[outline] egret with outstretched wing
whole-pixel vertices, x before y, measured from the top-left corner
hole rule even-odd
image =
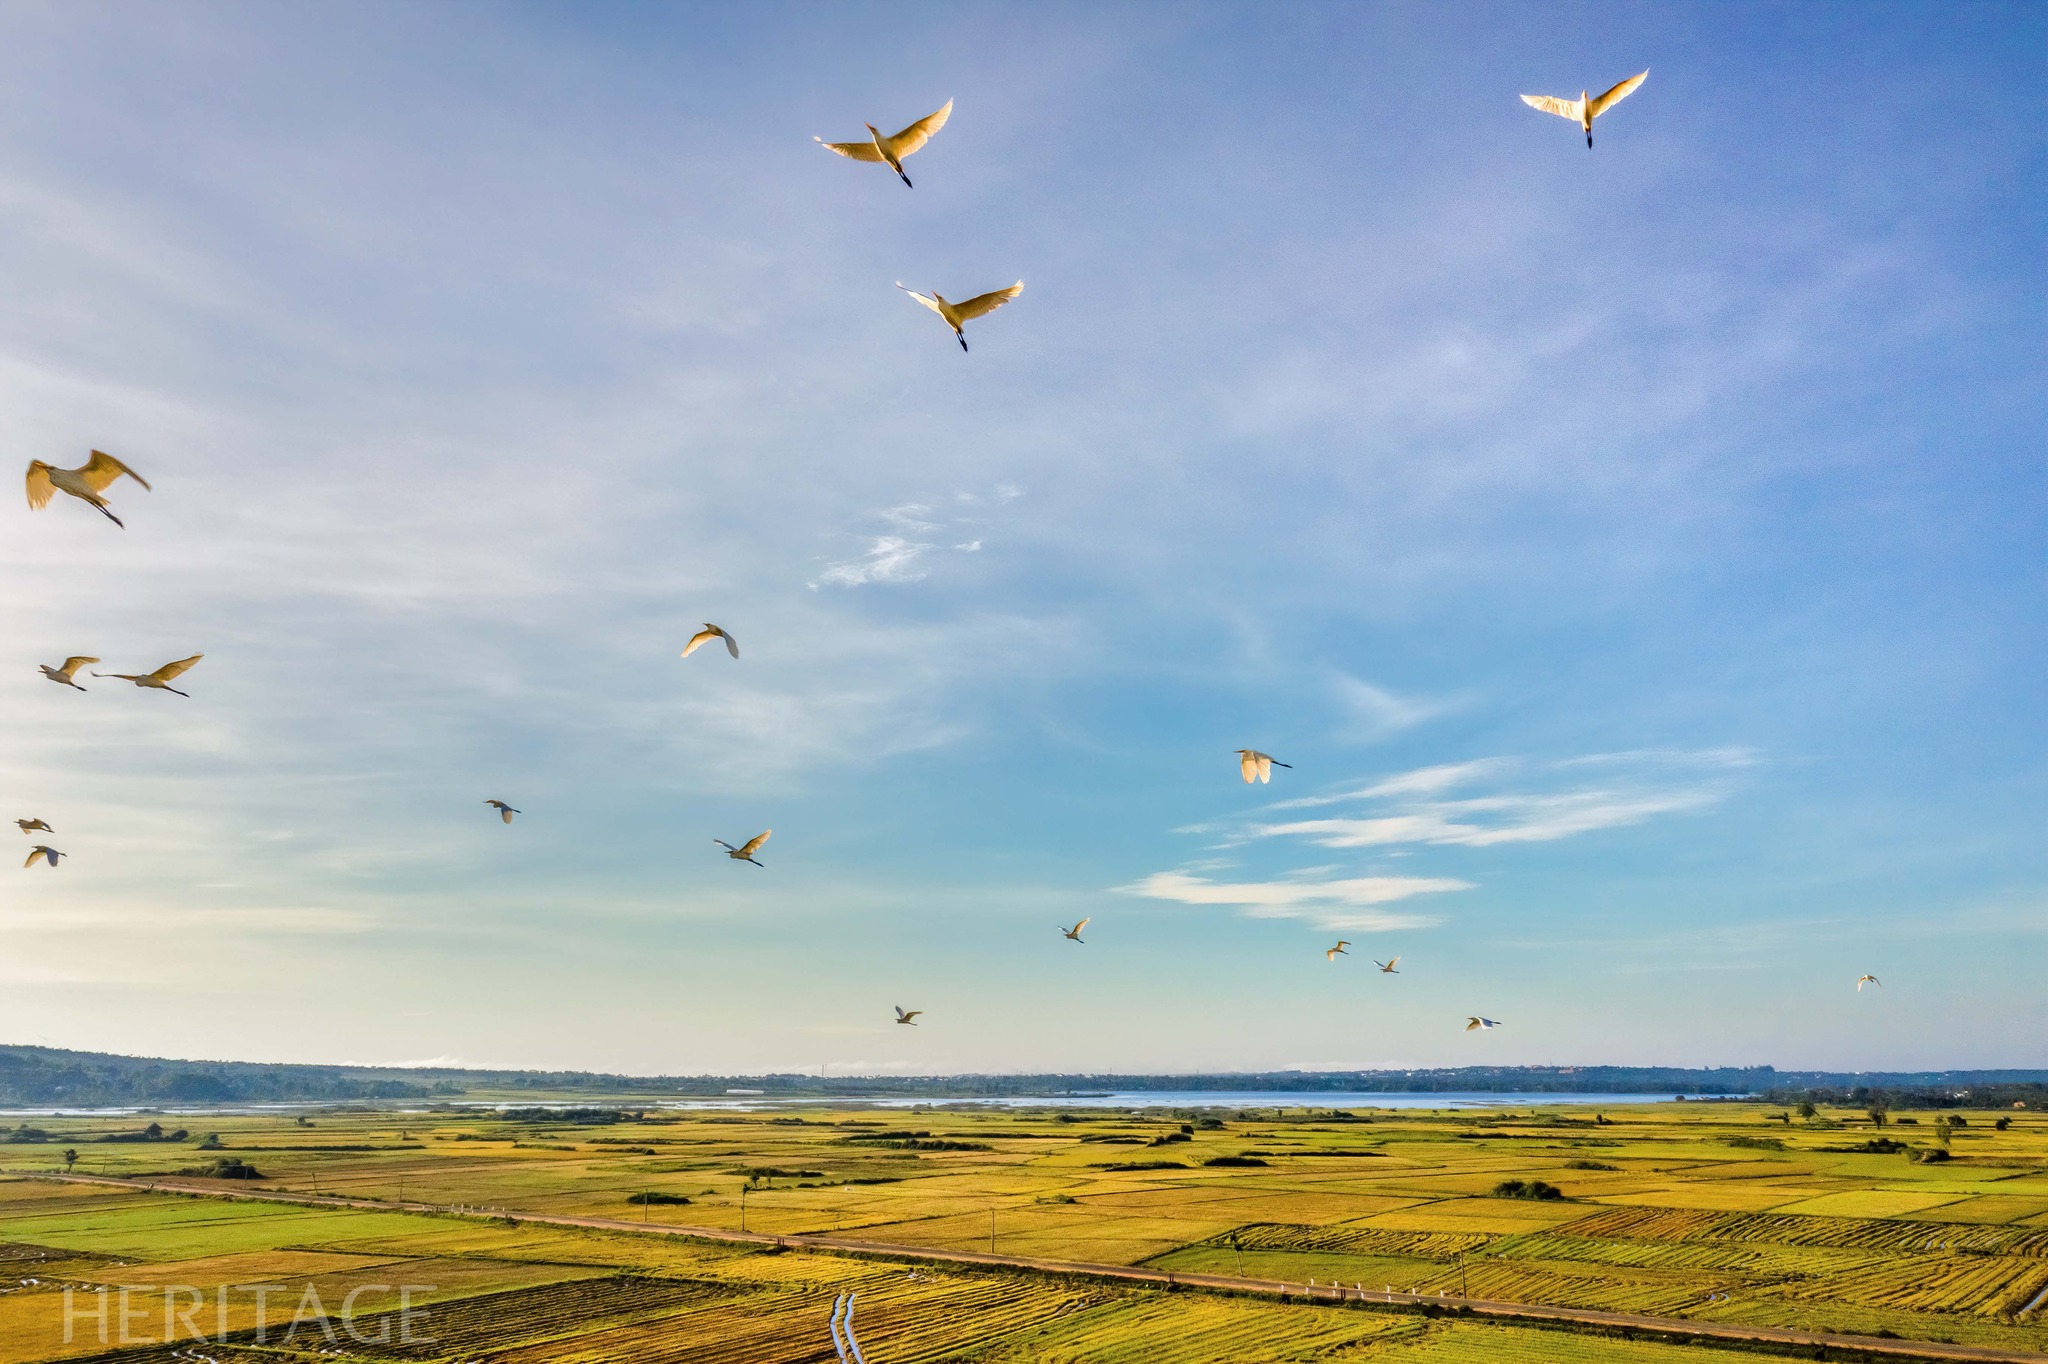
[[[763,866],[752,856],[771,836],[773,830],[766,830],[738,847],[714,837],[713,841],[727,850],[726,854],[730,859],[747,861],[759,866]]]
[[[1586,136],[1588,149],[1592,147],[1593,120],[1634,92],[1644,81],[1649,73],[1645,71],[1621,82],[1597,97],[1589,96],[1585,91],[1575,100],[1549,96],[1521,95],[1522,100],[1532,108],[1570,119],[1581,124]]]
[[[1078,943],[1085,941],[1079,935],[1090,921],[1090,917],[1084,917],[1075,925],[1071,928],[1061,928],[1062,936]]]
[[[484,802],[484,803],[498,810],[501,816],[502,822],[509,825],[513,820],[514,815],[523,813],[500,800],[491,799]]]
[[[39,510],[46,506],[56,491],[61,491],[90,504],[118,526],[124,524],[110,509],[101,493],[121,476],[126,475],[149,490],[151,486],[118,459],[104,452],[93,450],[87,464],[77,469],[61,469],[39,460],[30,461],[27,471],[27,496],[30,507]]]
[[[68,855],[60,852],[46,845],[36,845],[29,855],[24,864],[24,868],[32,867],[39,858],[44,859],[49,867],[54,868],[58,867],[58,859]]]
[[[728,651],[732,658],[739,659],[739,653],[736,642],[725,630],[714,624],[707,622],[703,628],[688,641],[681,655],[686,658],[701,646],[714,639],[723,640]]]
[[[1374,960],[1374,965],[1379,969],[1381,973],[1390,974],[1398,973],[1395,968],[1400,959],[1398,955],[1383,963]]]
[[[1291,765],[1277,761],[1267,754],[1251,749],[1236,750],[1240,757],[1241,774],[1245,783],[1269,783],[1271,769],[1275,766],[1291,769]]]
[[[1497,1021],[1477,1016],[1468,1016],[1468,1022],[1464,1031],[1483,1030],[1489,1030],[1503,1025]]]
[[[190,697],[187,693],[168,685],[203,658],[204,654],[196,654],[187,658],[165,664],[151,673],[139,675],[115,674],[91,674],[96,677],[116,678],[129,681],[142,688],[167,690],[179,695]]]
[[[18,819],[14,821],[23,833],[27,835],[35,831],[54,832],[54,829],[39,817],[27,819]]]
[[[906,1011],[900,1006],[894,1006],[897,1017],[895,1021],[899,1025],[906,1025],[915,1026],[914,1020],[924,1011],[914,1010]]]
[[[1866,974],[1859,978],[1856,984],[1857,991],[1860,993],[1864,985],[1869,984],[1881,988],[1881,983],[1874,975]]]
[[[910,289],[898,280],[897,287],[941,317],[953,329],[964,353],[968,350],[962,323],[985,315],[1020,295],[1024,286],[1020,280],[1011,286],[974,297],[959,303],[949,302],[935,292],[929,296]]]
[[[874,124],[865,124],[871,135],[870,140],[837,143],[814,138],[824,148],[852,160],[888,164],[909,188],[913,185],[903,168],[902,159],[921,149],[946,123],[953,109],[953,101],[949,100],[942,108],[892,135],[882,135]]]
[[[49,679],[81,691],[88,691],[73,680],[77,669],[85,665],[102,661],[98,657],[86,656],[74,656],[66,659],[60,667],[54,669],[48,665],[38,665],[43,674]]]
[[[1326,950],[1326,961],[1334,961],[1335,955],[1348,955],[1349,940],[1339,940],[1336,945]]]

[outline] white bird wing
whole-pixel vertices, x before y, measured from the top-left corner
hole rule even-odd
[[[1085,917],[1074,926],[1072,932],[1078,935],[1087,925],[1092,920],[1088,917]]]
[[[742,856],[750,857],[767,841],[772,834],[772,830],[766,830],[753,838],[736,851]]]
[[[1581,120],[1582,116],[1579,100],[1564,98],[1523,94],[1520,98],[1532,108],[1577,121]]]
[[[75,671],[78,667],[103,661],[99,658],[86,656],[75,656],[66,659],[59,671],[69,673]]]
[[[89,462],[78,471],[83,482],[96,492],[103,490],[125,474],[149,491],[150,485],[118,459],[104,452],[93,450]]]
[[[722,630],[719,633],[723,640],[730,656],[734,659],[738,659],[740,655],[735,639],[728,633]]]
[[[26,488],[28,504],[33,509],[39,510],[46,506],[54,494],[55,488],[49,477],[49,470],[38,462],[30,464],[26,477]]]
[[[733,657],[738,658],[737,646],[722,629],[708,622],[704,628],[691,637],[681,655],[686,658],[704,644],[714,639],[724,639]]]
[[[898,281],[896,286],[926,307],[943,318],[946,316],[945,311],[936,300],[903,285]]]
[[[945,106],[886,139],[890,149],[899,159],[920,150],[932,136],[945,125],[953,109],[953,101],[949,100]]]
[[[954,311],[963,320],[969,320],[989,313],[1021,294],[1024,286],[1021,280],[1007,288],[980,295],[954,305]]]
[[[511,824],[515,812],[511,807],[500,805],[499,809],[502,821],[506,824]]]
[[[1241,750],[1241,773],[1245,782],[1249,784],[1256,780],[1258,768],[1258,755],[1249,750]]]
[[[1386,969],[1390,971],[1396,966],[1401,958],[1398,955],[1391,958],[1386,964]]]
[[[203,658],[203,654],[196,654],[184,659],[165,664],[150,675],[160,681],[168,682],[177,678],[192,667]]]
[[[1469,1031],[1481,1028],[1483,1020],[1477,1017],[1469,1017],[1465,1031]]]
[[[1268,755],[1258,754],[1257,759],[1258,778],[1261,783],[1269,784],[1273,760]]]
[[[1591,115],[1597,117],[1608,109],[1635,91],[1646,79],[1648,72],[1645,71],[1618,84],[1591,100],[1589,106]]]
[[[823,147],[844,157],[858,161],[871,162],[881,162],[883,158],[872,141],[862,142],[827,142],[820,138],[813,138]]]

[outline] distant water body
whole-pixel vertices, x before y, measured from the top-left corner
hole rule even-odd
[[[1230,1108],[1243,1109],[1306,1108],[1454,1109],[1520,1107],[1539,1105],[1612,1105],[1671,1102],[1676,1096],[1660,1094],[1561,1093],[1529,1091],[1465,1092],[1232,1091],[1190,1090],[1186,1091],[1119,1091],[1085,1094],[866,1100],[875,1107],[901,1108],[960,1104],[1012,1108]],[[731,1101],[761,1104],[763,1099]]]
[[[1081,1109],[1208,1108],[1250,1109],[1359,1108],[1419,1110],[1499,1109],[1552,1105],[1603,1106],[1671,1102],[1679,1096],[1664,1094],[1574,1093],[1526,1091],[1400,1092],[1186,1090],[1182,1091],[1116,1091],[1053,1095],[907,1097],[737,1094],[713,1097],[652,1100],[644,1096],[593,1096],[585,1098],[484,1102],[457,1100],[425,1106],[405,1101],[353,1101],[348,1105],[312,1102],[92,1108],[0,1108],[0,1117],[109,1116],[143,1113],[186,1115],[293,1112],[337,1106],[369,1106],[386,1111],[417,1112],[452,1109],[504,1109],[518,1107],[615,1107],[646,1109],[754,1111],[804,1107],[907,1109],[922,1107],[1066,1108]],[[1746,1096],[1685,1096],[1690,1099]]]

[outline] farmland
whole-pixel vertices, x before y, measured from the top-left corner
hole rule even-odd
[[[1421,1315],[1412,1310],[1277,1301],[1082,1278],[507,1221],[494,1211],[872,1243],[1412,1293],[2048,1352],[2048,1117],[1963,1110],[1961,1125],[1885,1127],[1900,1150],[1872,1151],[1874,1120],[1845,1110],[1803,1118],[1756,1104],[1715,1101],[1606,1110],[1141,1112],[811,1107],[758,1113],[659,1110],[372,1111],[26,1119],[0,1152],[0,1363],[105,1354],[98,1323],[129,1309],[133,1360],[169,1358],[148,1346],[184,1313],[253,1344],[260,1306],[250,1286],[268,1285],[265,1350],[305,1302],[374,1322],[405,1300],[426,1310],[428,1341],[340,1339],[357,1360],[833,1360],[826,1323],[838,1294],[854,1292],[868,1360],[1100,1361],[1701,1359],[1706,1348]],[[195,1198],[177,1189],[404,1203],[408,1210]],[[142,1180],[157,1190],[40,1180],[67,1168],[79,1175]],[[1556,1185],[1554,1200],[1494,1196],[1508,1179]]]

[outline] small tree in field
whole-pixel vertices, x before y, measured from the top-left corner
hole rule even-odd
[[[1887,1110],[1882,1107],[1873,1107],[1868,1110],[1868,1115],[1874,1125],[1881,1127],[1885,1126],[1888,1120]]]
[[[62,1154],[67,1174],[71,1171],[78,1157],[78,1153],[75,1148],[66,1148]]]
[[[1801,1119],[1810,1120],[1818,1115],[1818,1107],[1810,1100],[1804,1100],[1799,1105],[1797,1111]]]

